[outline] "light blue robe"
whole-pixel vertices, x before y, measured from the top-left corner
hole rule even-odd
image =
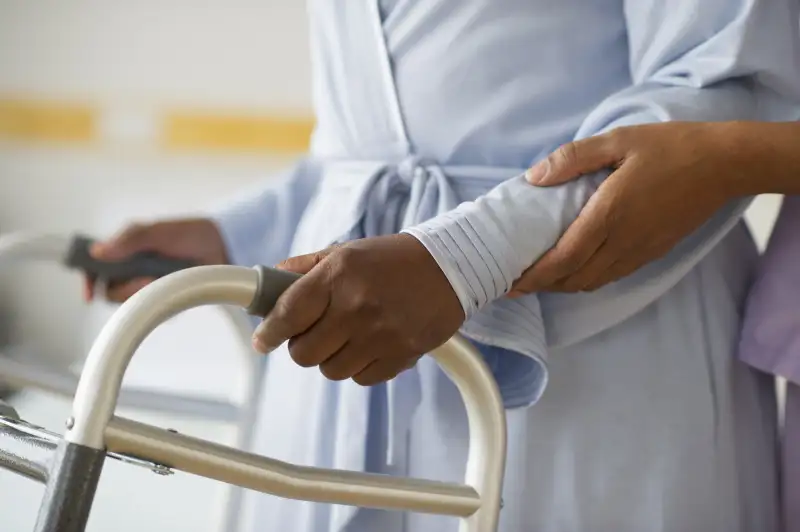
[[[501,525],[502,531],[573,532],[744,532],[777,530],[774,406],[770,381],[733,362],[732,354],[755,249],[739,218],[748,201],[732,204],[663,260],[596,293],[567,296],[535,295],[513,301],[501,299],[513,280],[554,243],[607,173],[601,173],[558,188],[540,189],[525,185],[520,172],[563,143],[625,125],[672,120],[776,119],[787,112],[800,87],[797,11],[795,0],[448,0],[428,3],[417,0],[310,0],[309,5],[316,126],[310,155],[283,179],[228,206],[216,217],[235,264],[269,264],[343,240],[407,230],[426,245],[453,285],[469,318],[462,332],[479,343],[496,376],[509,412],[509,457]],[[456,390],[428,358],[389,384],[370,389],[326,381],[317,370],[296,367],[284,350],[270,354],[255,451],[300,464],[459,480],[466,460],[466,418]],[[455,530],[456,520],[313,504],[248,493],[243,530],[277,532],[394,531],[433,532]]]

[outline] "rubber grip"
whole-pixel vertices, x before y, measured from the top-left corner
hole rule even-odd
[[[158,278],[198,265],[192,261],[170,258],[154,253],[142,253],[136,254],[127,259],[119,261],[104,261],[93,258],[89,251],[95,240],[80,235],[74,237],[66,256],[65,263],[67,267],[82,271],[100,281],[108,283],[122,283],[138,278]]]
[[[258,291],[251,304],[246,310],[250,315],[263,318],[267,316],[275,306],[278,299],[289,286],[303,276],[296,273],[263,266],[256,266],[255,269],[259,272],[258,287]]]

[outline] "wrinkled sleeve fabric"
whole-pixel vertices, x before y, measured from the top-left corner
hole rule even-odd
[[[792,0],[626,0],[624,8],[628,33],[631,85],[609,97],[586,117],[575,138],[583,138],[622,126],[678,120],[704,121],[774,119],[791,107],[798,89],[797,8]],[[522,176],[503,183],[483,197],[407,230],[424,244],[444,272],[458,295],[468,319],[510,290],[511,284],[558,239],[608,172],[600,172],[559,187],[543,189],[528,185]],[[744,210],[740,204],[721,220],[715,220],[717,241],[720,233],[730,229]],[[640,308],[672,286],[649,287],[650,297]],[[682,262],[686,270],[703,256],[693,247],[694,256]]]
[[[248,190],[239,196],[213,209],[210,214],[221,233],[230,262],[239,266],[273,265],[287,258],[290,252],[295,231],[306,208],[316,189],[317,183],[316,172],[309,161],[304,160],[288,171],[270,179],[268,183],[258,183],[256,190]]]

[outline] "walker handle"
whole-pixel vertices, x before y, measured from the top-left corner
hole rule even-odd
[[[138,278],[160,278],[179,271],[198,265],[194,261],[173,258],[150,252],[137,253],[126,259],[118,261],[106,261],[95,259],[89,252],[95,240],[82,235],[76,235],[72,240],[65,261],[65,265],[70,268],[83,271],[88,275],[106,283],[122,283]]]

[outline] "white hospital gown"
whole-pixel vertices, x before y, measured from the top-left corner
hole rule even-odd
[[[538,189],[525,184],[519,173],[562,143],[624,125],[671,120],[775,119],[788,109],[800,83],[796,6],[794,0],[442,0],[310,0],[309,5],[316,126],[310,155],[286,176],[224,209],[217,218],[234,263],[271,265],[289,255],[313,251],[340,240],[408,230],[424,243],[450,280],[470,318],[461,332],[477,342],[494,372],[509,413],[509,455],[500,530],[510,532],[769,532],[777,530],[774,397],[769,380],[733,362],[741,307],[756,252],[739,218],[747,202],[732,204],[665,258],[625,280],[588,295],[534,295],[514,301],[501,299],[512,281],[554,243],[606,174],[601,173],[556,189]],[[429,358],[388,385],[368,389],[327,381],[315,370],[296,367],[284,350],[270,355],[254,451],[296,463],[458,481],[463,474],[467,444],[466,416],[455,389]],[[312,504],[248,493],[242,518],[245,532],[455,531],[455,519]]]

